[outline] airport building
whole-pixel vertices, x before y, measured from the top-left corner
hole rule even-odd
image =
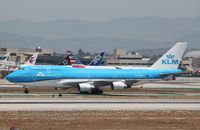
[[[186,69],[194,72],[195,71],[200,68],[200,51],[191,51],[187,53],[186,53],[183,60],[182,61],[181,65],[185,67]]]
[[[7,52],[10,52],[10,58],[9,60],[17,63],[18,64],[23,64],[31,57],[33,53],[38,52],[39,52],[38,59],[37,57],[36,65],[56,65],[60,63],[64,58],[67,55],[63,54],[57,54],[52,51],[52,49],[46,48],[45,48],[38,47],[34,49],[28,48],[0,48],[0,56],[4,56]],[[92,57],[79,57],[80,61],[82,61],[83,64],[89,64],[92,59]]]
[[[43,55],[39,55],[36,61],[36,65],[58,65],[64,58],[64,56],[62,55],[55,55],[51,56]]]
[[[150,58],[145,58],[140,54],[136,52],[135,54],[135,52],[131,53],[126,53],[128,52],[124,49],[117,48],[113,50],[113,55],[110,59],[106,59],[106,65],[117,65],[128,66],[126,65],[131,66],[149,66],[153,64],[156,60],[148,59]]]
[[[33,53],[38,52],[39,52],[39,54],[36,64],[41,65],[55,65],[62,61],[64,57],[64,55],[55,55],[55,53],[53,53],[52,49],[38,47],[34,49],[26,48],[0,48],[0,56],[2,56],[6,54],[8,52],[10,52],[10,61],[13,61],[19,64],[23,64],[24,63],[31,57]],[[113,50],[113,55],[111,56],[105,56],[103,63],[105,63],[105,65],[110,65],[110,66],[114,65],[121,66],[151,66],[157,59],[144,58],[143,55],[140,54],[136,52],[129,53],[124,49],[117,48]],[[192,51],[185,54],[184,58],[181,63],[181,66],[184,66],[187,70],[194,71],[199,68],[200,68],[200,51]],[[87,58],[83,57],[79,57],[82,62],[82,63],[87,65],[92,59],[91,57]]]

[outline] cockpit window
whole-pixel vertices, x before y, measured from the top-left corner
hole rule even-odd
[[[0,60],[4,60],[8,57],[3,56],[1,58],[0,56]]]
[[[24,68],[19,68],[19,70],[24,70]]]

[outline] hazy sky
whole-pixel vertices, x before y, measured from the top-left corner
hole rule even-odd
[[[189,17],[200,16],[200,0],[0,0],[0,21],[11,20],[28,20],[41,21],[61,19],[76,19],[92,21],[105,21],[118,18],[136,16],[153,16],[173,18],[178,17]]]

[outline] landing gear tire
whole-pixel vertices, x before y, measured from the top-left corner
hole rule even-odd
[[[131,85],[127,85],[127,88],[131,88]]]
[[[91,90],[91,94],[102,94],[103,92],[104,91],[98,88],[92,88]]]
[[[26,88],[25,87],[24,93],[27,94],[29,93],[29,90]]]

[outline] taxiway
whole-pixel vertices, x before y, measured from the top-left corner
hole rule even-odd
[[[1,99],[0,102],[0,111],[74,111],[95,110],[103,111],[108,110],[122,110],[141,111],[154,111],[161,110],[200,110],[200,100],[198,99],[52,99],[23,99],[19,98],[21,99]]]

